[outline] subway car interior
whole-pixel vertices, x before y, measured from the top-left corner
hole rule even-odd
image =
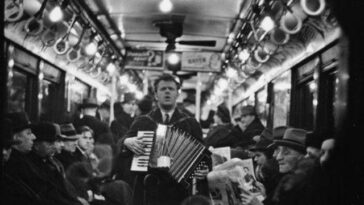
[[[234,127],[238,126],[241,119],[245,117],[246,107],[252,107],[255,117],[260,120],[265,129],[273,133],[274,128],[285,126],[314,133],[315,141],[320,142],[319,155],[323,155],[323,142],[334,139],[329,170],[322,169],[331,181],[319,187],[329,196],[325,202],[312,201],[298,204],[327,204],[358,205],[364,203],[364,149],[360,139],[363,135],[364,85],[363,60],[363,14],[364,4],[359,1],[326,0],[14,0],[4,0],[1,4],[2,17],[1,56],[1,128],[2,145],[4,149],[8,113],[25,113],[31,123],[50,122],[58,124],[74,123],[75,118],[83,118],[82,107],[86,100],[93,99],[97,105],[105,105],[108,113],[106,117],[101,111],[96,114],[96,118],[109,126],[116,120],[117,102],[122,104],[132,95],[136,107],[130,114],[132,118],[137,120],[142,108],[136,109],[147,98],[153,106],[159,105],[155,81],[162,76],[170,74],[181,85],[175,104],[200,124],[203,140],[208,136],[215,122],[213,116],[223,112]],[[211,190],[210,180],[205,204],[288,204],[283,200],[270,203],[263,200],[254,201],[249,194],[241,194],[235,202],[216,197]],[[110,204],[169,204],[150,201],[139,203],[123,202]],[[7,161],[2,157],[2,177],[6,172]],[[96,204],[94,198],[85,201],[77,200],[83,204]],[[132,197],[138,196],[131,185]],[[116,141],[111,148],[120,146]],[[182,204],[195,204],[185,200]],[[214,168],[209,166],[209,172],[214,172]],[[213,145],[209,150],[215,154]],[[123,146],[128,147],[125,139]],[[15,121],[12,126],[21,122]],[[255,169],[256,161],[252,160]]]

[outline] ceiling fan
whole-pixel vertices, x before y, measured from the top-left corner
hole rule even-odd
[[[160,35],[167,38],[166,41],[162,41],[142,40],[136,40],[126,39],[126,41],[142,42],[155,43],[167,43],[166,52],[174,50],[176,48],[175,44],[177,43],[182,45],[201,46],[208,47],[212,47],[216,46],[216,41],[214,40],[184,40],[176,41],[176,38],[181,37],[183,33],[183,22],[179,21],[165,20],[159,20],[154,23],[154,26],[159,27],[160,31]]]

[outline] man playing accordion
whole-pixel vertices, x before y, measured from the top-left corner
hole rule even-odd
[[[180,84],[175,76],[167,74],[164,74],[154,81],[154,92],[158,107],[146,115],[141,116],[134,121],[130,129],[124,137],[122,145],[122,152],[127,158],[129,160],[127,164],[130,168],[133,154],[140,155],[144,154],[145,150],[145,141],[143,142],[142,136],[137,136],[138,131],[155,131],[158,124],[163,124],[170,125],[184,131],[202,143],[202,131],[200,126],[196,119],[179,110],[176,106],[176,101],[179,95]],[[187,189],[173,179],[165,172],[153,172],[149,171],[146,173],[133,173],[134,180],[134,184],[132,185],[134,193],[133,199],[135,204],[152,204],[165,205],[180,204],[187,196],[191,195],[191,186]],[[207,167],[196,172],[197,186],[200,193],[207,191],[207,184],[205,177],[209,171]]]

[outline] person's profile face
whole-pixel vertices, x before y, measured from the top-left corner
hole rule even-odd
[[[170,109],[174,107],[176,103],[176,101],[179,95],[176,83],[172,81],[160,81],[157,86],[156,92],[155,96],[158,103],[162,108]]]
[[[34,141],[36,138],[36,136],[32,133],[31,129],[27,128],[15,134],[15,140],[17,140],[21,143],[18,145],[17,144],[17,148],[20,152],[24,152],[25,153],[31,151],[32,147],[33,147]]]
[[[299,161],[303,158],[303,154],[302,154],[295,150],[285,146],[278,146],[277,150],[277,154],[276,158],[278,162],[279,166],[279,172],[282,173],[286,173],[292,171],[296,166]]]
[[[64,141],[64,150],[71,152],[75,152],[76,151],[77,141],[78,140],[67,140],[69,141]]]
[[[256,163],[256,164],[262,166],[265,162],[266,164],[267,159],[266,155],[262,152],[256,151],[258,152],[255,152],[254,158],[253,158]]]
[[[134,112],[135,102],[136,101],[131,101],[127,102],[122,105],[124,112],[130,115]]]

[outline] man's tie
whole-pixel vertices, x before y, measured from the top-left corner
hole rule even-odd
[[[164,124],[168,124],[169,122],[169,115],[167,114],[165,114],[165,117]]]

